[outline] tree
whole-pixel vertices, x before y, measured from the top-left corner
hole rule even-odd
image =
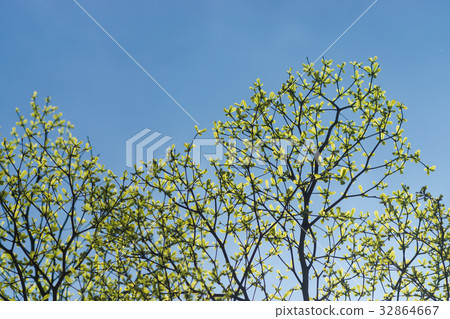
[[[389,177],[405,172],[407,161],[423,165],[427,174],[435,169],[421,162],[419,151],[412,152],[403,131],[405,105],[386,98],[384,91],[374,83],[380,71],[376,58],[371,58],[368,65],[354,62],[333,67],[331,60],[323,60],[320,69],[306,63],[296,78],[289,69],[289,78],[277,93],[264,91],[258,79],[252,88],[251,104],[244,101],[224,110],[228,120],[215,122],[213,131],[219,147],[224,149],[225,160],[211,159],[207,169],[195,161],[195,141],[186,144],[182,154],[173,149],[167,159],[145,163],[130,174],[126,172],[120,177],[96,163],[98,157],[81,158],[92,149],[75,139],[68,131],[72,126],[61,119],[55,108],[48,105],[41,110],[32,99],[33,122],[28,125],[22,115],[17,125],[26,132],[19,137],[13,128],[13,141],[4,140],[0,152],[1,175],[0,180],[0,232],[1,298],[6,299],[160,300],[323,300],[409,299],[434,300],[450,299],[448,278],[450,214],[442,202],[442,197],[433,197],[425,188],[413,195],[406,185],[387,195]],[[345,81],[344,76],[349,67],[351,72]],[[45,119],[52,113],[55,120]],[[197,136],[205,131],[197,129]]]
[[[290,71],[288,80],[277,93],[264,91],[259,80],[254,84],[251,104],[244,101],[225,110],[228,122],[214,122],[214,136],[225,149],[226,161],[211,160],[209,172],[193,160],[194,144],[186,144],[184,154],[173,151],[167,162],[153,161],[133,174],[140,182],[138,203],[107,219],[114,225],[125,222],[133,231],[123,231],[123,227],[110,227],[103,238],[120,237],[120,242],[109,240],[110,246],[103,245],[102,268],[115,269],[116,277],[107,276],[108,286],[97,284],[90,294],[92,298],[107,299],[115,292],[123,299],[151,299],[248,300],[259,299],[348,300],[392,298],[393,294],[403,298],[428,296],[425,292],[412,294],[406,290],[421,284],[423,289],[430,275],[407,269],[410,263],[395,261],[393,248],[386,250],[387,245],[396,245],[399,239],[389,231],[397,223],[411,224],[412,212],[400,213],[397,220],[382,218],[375,212],[359,212],[343,208],[358,199],[383,203],[388,215],[397,209],[386,205],[396,199],[383,193],[389,177],[397,173],[403,174],[407,161],[423,164],[427,173],[435,169],[420,162],[419,150],[413,153],[403,134],[404,112],[406,108],[402,103],[386,99],[385,92],[374,82],[381,68],[373,57],[367,66],[357,62],[350,63],[351,78],[344,82],[345,63],[333,69],[331,60],[322,60],[322,67],[316,70],[313,64],[304,65],[303,74],[296,79]],[[417,254],[427,256],[428,267],[438,273],[448,255],[436,259],[429,254],[433,250],[417,243],[416,247],[423,249]],[[406,259],[412,242],[423,240],[411,227],[408,240],[399,248]],[[434,281],[439,290],[449,290],[440,274]],[[447,218],[440,206],[435,218]],[[447,249],[444,239],[439,239],[440,251]],[[407,204],[414,205],[414,200],[410,197]],[[448,295],[434,295],[438,299]],[[286,140],[291,147],[286,149]],[[112,252],[120,252],[107,257]]]
[[[123,191],[117,191],[113,174],[100,165],[97,157],[86,155],[91,149],[90,145],[77,140],[70,132],[74,125],[62,119],[62,113],[56,113],[57,107],[50,105],[50,98],[46,98],[46,106],[40,107],[36,102],[36,91],[31,100],[31,121],[27,120],[17,109],[19,120],[16,124],[23,133],[20,137],[15,126],[11,132],[12,140],[3,139],[0,151],[0,298],[4,300],[71,300],[76,292],[82,293],[88,287],[85,279],[95,257],[91,237],[97,230],[102,221],[120,202]]]
[[[363,248],[359,249],[357,254],[369,262],[365,266],[379,273],[374,277],[378,278],[370,287],[372,296],[377,289],[384,289],[383,299],[390,300],[414,299],[419,300],[450,300],[450,286],[449,282],[450,274],[450,247],[449,243],[450,235],[450,210],[445,208],[442,202],[443,196],[433,197],[424,186],[416,195],[409,192],[409,187],[402,185],[402,189],[393,192],[392,196],[382,195],[381,200],[384,207],[384,214],[376,212],[373,222],[365,230],[369,240],[362,242]],[[422,204],[426,205],[421,208]]]

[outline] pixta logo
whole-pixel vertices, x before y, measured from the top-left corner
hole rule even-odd
[[[172,139],[172,137],[166,135],[162,136],[161,132],[153,132],[147,128],[141,131],[130,138],[126,142],[126,166],[131,167],[135,165],[140,166],[144,162],[151,162],[155,157],[155,152]],[[170,150],[171,146],[166,146],[166,154]]]
[[[290,139],[243,140],[238,143],[231,139],[226,141],[208,138],[195,138],[192,142],[194,146],[191,153],[192,159],[195,164],[203,164],[208,163],[212,160],[231,163],[238,161],[250,161],[259,166],[265,166],[268,158],[277,159],[278,165],[286,165],[288,160],[291,164],[295,163],[310,162],[314,161],[320,165],[322,164],[322,158],[321,153],[312,140],[305,140],[300,143],[299,139],[294,140]],[[167,161],[169,152],[173,148],[166,144],[173,138],[158,132],[154,132],[146,128],[135,135],[126,141],[126,164],[129,168],[135,165],[139,167],[144,163],[148,163],[155,159],[163,159],[161,158],[156,158],[155,153],[166,145],[165,153],[166,157],[162,161]]]

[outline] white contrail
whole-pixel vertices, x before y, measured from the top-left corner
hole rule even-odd
[[[198,125],[199,125],[198,121],[171,95],[145,68],[118,42],[111,34],[107,32],[103,26],[82,6],[75,0],[72,1],[96,24],[108,37],[112,39],[119,48],[138,66],[150,79],[154,81],[175,104],[187,115]]]

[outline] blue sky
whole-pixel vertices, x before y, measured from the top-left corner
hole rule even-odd
[[[313,62],[374,0],[310,1],[210,1],[77,0],[199,123],[201,127],[211,129],[213,120],[224,120],[223,108],[250,97],[252,92],[247,88],[260,77],[267,91],[277,91],[286,77],[286,69],[300,70],[307,57]],[[42,99],[51,94],[53,104],[58,105],[66,118],[76,125],[74,133],[82,141],[88,135],[102,162],[118,173],[125,169],[125,141],[146,127],[172,137],[171,142],[181,146],[193,136],[195,123],[71,0],[17,0],[3,1],[0,13],[0,111],[1,137],[7,136],[15,120],[15,106],[27,113],[30,95],[36,90]],[[450,177],[448,138],[450,75],[450,1],[379,0],[324,56],[338,63],[345,61],[367,61],[368,57],[378,56],[382,71],[378,82],[387,92],[388,97],[408,105],[406,133],[414,149],[421,149],[424,162],[437,166],[436,172],[427,178],[422,168],[410,168],[409,173],[397,180],[412,185],[414,190],[427,183],[434,194],[450,195],[448,184]]]

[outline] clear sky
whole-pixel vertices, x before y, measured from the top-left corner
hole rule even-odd
[[[375,0],[272,1],[213,1],[77,0],[200,124],[201,128],[212,128],[212,121],[224,119],[223,108],[250,97],[252,92],[247,88],[260,77],[266,91],[277,91],[287,78],[286,69],[300,70],[307,57],[313,61],[343,33]],[[188,142],[194,133],[194,122],[71,0],[17,0],[2,2],[0,13],[0,132],[2,137],[8,134],[15,120],[15,106],[27,112],[31,93],[37,90],[41,100],[51,94],[53,104],[58,105],[66,118],[76,125],[74,133],[82,141],[88,135],[103,164],[117,172],[125,169],[125,141],[145,128],[170,136],[176,145]],[[367,61],[368,57],[378,56],[382,71],[378,82],[387,92],[387,97],[403,102],[409,108],[406,114],[408,121],[405,132],[415,149],[421,149],[424,161],[437,167],[436,172],[427,178],[421,167],[398,180],[413,186],[414,191],[427,183],[434,194],[445,194],[449,204],[450,152],[448,147],[450,110],[450,34],[450,1],[379,0],[324,56],[338,63],[345,61]]]

